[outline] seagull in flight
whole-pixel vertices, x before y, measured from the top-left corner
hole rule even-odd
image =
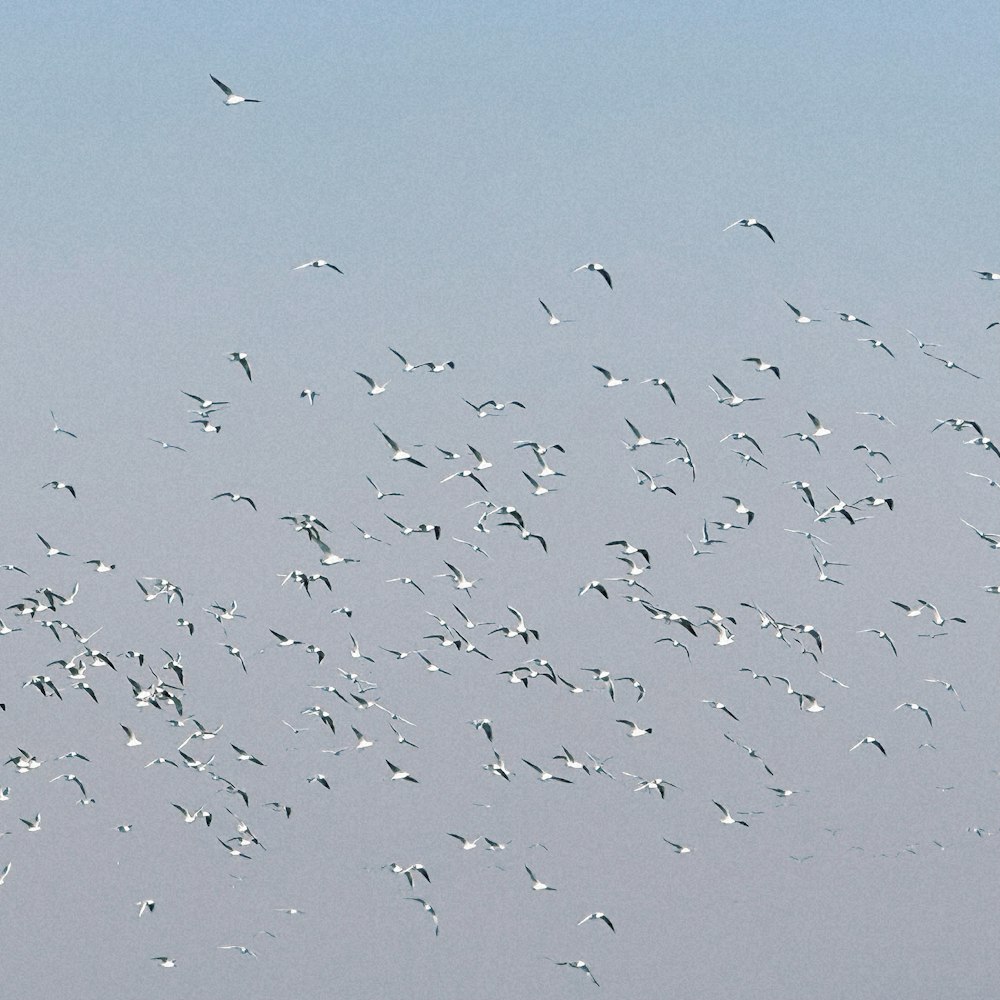
[[[395,441],[390,437],[377,425],[375,425],[379,432],[393,451],[392,461],[407,461],[420,467],[426,468],[425,464],[414,458],[407,452],[401,449]]]
[[[223,92],[226,96],[224,103],[228,106],[236,105],[242,103],[260,103],[259,99],[248,98],[235,94],[228,86],[212,75],[210,73],[210,78]]]
[[[864,320],[852,314],[845,312],[838,313],[840,319],[845,322],[855,322],[870,328],[871,324]]]
[[[613,288],[611,276],[604,266],[604,265],[598,262],[590,262],[579,266],[572,271],[574,273],[585,270],[599,273],[607,283],[609,288]]]
[[[902,708],[907,708],[916,711],[922,712],[925,716],[930,726],[933,725],[929,711],[924,707],[916,703],[908,702],[904,702],[896,707],[895,712]]]
[[[227,355],[230,361],[239,363],[247,376],[248,380],[252,382],[252,375],[249,363],[248,356],[245,352],[235,351]]]
[[[554,326],[564,322],[572,322],[572,320],[561,319],[556,316],[546,304],[546,303],[539,298],[538,300],[548,317],[548,325]]]
[[[320,268],[324,267],[329,268],[343,275],[344,273],[339,267],[332,263],[323,259],[313,259],[296,266],[291,269],[296,270],[308,267]]]
[[[807,324],[813,322],[820,322],[821,320],[811,318],[805,315],[796,307],[786,300],[783,300],[796,317],[796,322],[800,324]]]
[[[774,243],[775,241],[773,236],[769,230],[765,225],[754,218],[745,218],[736,221],[724,228],[723,233],[734,227],[739,226],[746,228],[758,228]]]
[[[881,751],[884,756],[887,756],[885,749],[879,741],[874,737],[870,736],[867,736],[860,740],[853,746],[849,749],[852,751],[865,744],[871,744]]]

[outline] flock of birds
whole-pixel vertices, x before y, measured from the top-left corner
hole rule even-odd
[[[32,720],[82,698],[90,715],[87,747],[8,745],[0,794],[0,851],[0,895],[22,874],[23,838],[46,835],[52,798],[71,794],[81,809],[101,809],[102,791],[87,773],[111,740],[127,749],[132,777],[167,771],[160,812],[195,835],[188,850],[212,853],[242,881],[268,862],[267,839],[294,829],[303,801],[341,792],[337,808],[349,807],[346,788],[380,782],[400,796],[420,796],[429,781],[423,755],[448,758],[495,827],[520,822],[513,831],[453,830],[444,814],[436,831],[398,830],[399,856],[369,860],[378,891],[399,895],[398,933],[447,935],[450,915],[435,900],[440,877],[419,852],[430,838],[494,862],[501,875],[540,897],[573,895],[579,953],[536,956],[599,986],[594,935],[628,934],[627,924],[578,885],[548,884],[548,863],[561,846],[533,842],[533,818],[517,811],[524,785],[545,785],[549,810],[585,809],[587,783],[605,782],[622,803],[642,798],[661,812],[658,848],[686,859],[698,851],[710,823],[719,822],[738,837],[763,824],[775,825],[810,792],[783,775],[808,775],[808,765],[753,745],[770,733],[752,721],[781,703],[798,740],[831,739],[823,717],[854,717],[855,678],[830,672],[830,653],[859,635],[869,657],[900,665],[914,647],[969,624],[934,593],[855,608],[845,631],[840,620],[810,621],[759,596],[773,567],[736,561],[742,537],[770,531],[774,550],[794,537],[811,586],[851,591],[848,565],[831,557],[853,531],[877,535],[886,519],[905,517],[912,493],[892,447],[893,419],[872,410],[823,414],[786,410],[778,395],[793,377],[795,358],[717,358],[698,399],[686,398],[670,371],[638,377],[588,360],[574,389],[596,407],[610,405],[621,459],[600,472],[590,501],[599,507],[627,481],[639,518],[610,500],[603,519],[621,522],[620,536],[579,533],[568,550],[575,458],[594,444],[583,437],[554,442],[534,419],[536,387],[526,381],[520,399],[471,397],[462,379],[476,357],[414,362],[392,345],[392,377],[355,370],[357,393],[371,396],[368,422],[352,428],[365,466],[336,473],[370,492],[352,516],[274,510],[268,496],[247,496],[236,483],[206,484],[204,504],[228,508],[244,538],[280,530],[288,563],[266,568],[276,593],[296,592],[304,618],[320,606],[325,619],[320,636],[293,620],[265,622],[247,615],[241,596],[202,596],[147,566],[123,566],[111,537],[98,557],[42,523],[36,539],[11,539],[0,639],[6,655],[5,731],[31,732]],[[935,754],[941,717],[960,727],[966,708],[952,680],[960,665],[943,663],[938,676],[893,675],[888,703],[842,743],[842,757]],[[239,349],[204,374],[213,395],[178,386],[188,437],[148,437],[168,461],[184,462],[197,449],[226,448],[225,428],[256,391],[254,357]],[[655,745],[676,702],[704,716],[690,736],[725,754],[728,794],[697,786]],[[315,681],[297,686],[287,678],[259,709],[264,735],[203,714],[217,686],[237,689],[278,655]],[[573,656],[557,663],[545,644],[553,615],[518,592],[525,579],[542,578],[564,601],[587,602]],[[89,441],[51,413],[51,475],[40,487],[87,518],[88,505],[100,503],[99,484],[61,479],[59,467]],[[433,392],[422,405],[447,407],[454,441],[423,441],[419,408],[405,426],[390,424],[380,405],[431,376]],[[1000,451],[976,415],[938,416],[926,428],[936,442],[955,432],[981,466],[968,474],[1000,489],[991,468]],[[774,322],[840,324],[888,364],[898,363],[909,344],[886,344],[869,321],[845,310],[818,317],[779,299]],[[685,538],[701,573],[701,591],[744,592],[732,606],[712,597],[689,599],[670,583],[666,533]],[[107,636],[93,613],[108,576],[130,580],[136,634]],[[685,410],[703,425],[725,412],[736,425],[711,451],[670,431]],[[947,377],[981,378],[910,332],[910,361],[936,361]],[[136,919],[155,921],[176,902],[148,888],[134,884]],[[606,265],[592,260],[566,270],[608,295],[620,294]],[[361,612],[354,566],[368,564],[384,591]],[[724,227],[746,229],[762,253],[782,235],[749,216]],[[278,789],[268,780],[272,749],[279,742],[296,781]],[[811,468],[810,478],[776,479],[770,467],[775,452]],[[293,266],[329,281],[349,280],[341,266],[318,257]],[[427,752],[422,712],[430,697],[447,731]],[[473,719],[458,717],[448,691],[458,683],[483,706]],[[536,703],[545,731],[529,735],[504,720]],[[767,489],[789,497],[787,524],[752,501]],[[203,963],[205,955],[165,952],[143,957],[166,969]],[[108,832],[126,837],[154,819],[139,812],[107,822]],[[265,943],[221,941],[210,947],[252,959],[265,958]],[[788,429],[770,437],[753,427],[751,413],[768,408]],[[174,653],[142,637],[153,628],[175,629]],[[678,526],[670,498],[707,508]],[[837,430],[867,424],[880,435],[874,447]],[[331,396],[306,387],[299,405],[320,412]],[[212,76],[229,106],[257,102]],[[1000,534],[962,520],[981,542],[1000,550]],[[539,326],[570,324],[540,298]],[[52,657],[31,665],[33,636],[41,636]],[[267,909],[297,919],[304,911],[275,898]],[[726,482],[710,501],[695,492],[705,480]],[[591,578],[569,578],[566,569],[583,560],[593,567]],[[593,655],[604,639],[624,652],[610,660]],[[646,538],[631,533],[641,519],[659,526]],[[969,837],[992,833],[970,819]],[[834,470],[853,487],[827,485]],[[447,489],[452,503],[431,511]]]

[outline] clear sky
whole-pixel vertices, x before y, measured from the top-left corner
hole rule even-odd
[[[975,273],[998,271],[996,12],[981,4],[504,3],[135,5],[81,1],[4,8],[0,286],[4,304],[4,564],[0,607],[42,599],[35,617],[3,611],[0,734],[4,761],[24,750],[42,766],[0,769],[0,860],[5,976],[21,997],[185,996],[574,997],[987,997],[1000,974],[989,919],[998,902],[996,611],[997,553],[973,531],[1000,532],[1000,453],[967,443],[995,431],[1000,285]],[[180,655],[183,711],[138,707],[129,681],[179,683],[164,663]],[[330,551],[359,561],[323,567],[320,549],[284,515],[317,515]],[[549,445],[551,494],[531,495],[539,463],[521,440]],[[536,656],[568,683],[501,677]],[[221,433],[202,433],[188,394],[228,402],[207,418]],[[698,634],[658,621],[629,596],[691,618]],[[185,600],[143,599],[142,578],[174,582]],[[235,835],[238,816],[258,839],[230,858],[218,841]],[[384,711],[348,704],[360,688],[340,671],[365,677]],[[605,760],[610,776],[564,767],[562,752]],[[512,606],[540,636],[526,643],[489,630],[516,623]],[[457,651],[432,611],[491,657]],[[722,646],[699,604],[736,619]],[[683,440],[697,475],[674,440],[635,449],[626,419],[650,438]],[[70,624],[115,663],[113,672],[52,619]],[[641,547],[629,589],[617,538]],[[531,539],[480,503],[515,506]],[[376,424],[425,466],[395,462]],[[209,74],[257,102],[228,106]],[[714,375],[751,403],[718,405]],[[77,654],[96,704],[61,664]],[[449,832],[508,845],[466,851]],[[446,561],[477,583],[467,594],[453,588]],[[484,768],[497,750],[514,776],[509,783]],[[426,866],[411,889],[391,864]],[[203,610],[235,603],[240,618],[219,622]],[[406,372],[390,347],[414,362],[455,366]],[[841,497],[852,517],[815,520]],[[540,782],[526,760],[573,782]],[[174,804],[213,813],[188,825]],[[633,467],[675,491],[643,489]],[[306,592],[288,573],[324,573]],[[722,825],[717,801],[750,826]],[[419,780],[391,782],[387,759]],[[809,442],[812,413],[832,432]],[[779,637],[747,603],[787,626]],[[494,745],[469,720],[492,719]],[[525,866],[557,891],[533,891]],[[608,389],[594,364],[628,382]],[[245,351],[253,381],[227,355]],[[388,388],[372,397],[358,370]],[[809,482],[813,509],[789,482]],[[654,732],[633,739],[619,718]],[[48,557],[36,534],[70,555]],[[282,649],[269,629],[304,644]],[[976,420],[955,434],[943,418]],[[477,417],[484,399],[508,405]]]

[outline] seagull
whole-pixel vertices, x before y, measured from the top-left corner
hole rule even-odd
[[[749,823],[743,820],[738,820],[732,817],[728,809],[720,803],[713,800],[714,804],[724,813],[720,821],[725,825],[730,825],[737,824],[749,827]]]
[[[976,379],[980,379],[980,376],[962,367],[953,361],[924,352],[926,356],[938,361],[943,364],[948,369],[952,369],[960,371]]]
[[[414,783],[418,783],[417,779],[413,777],[410,773],[398,767],[387,760],[386,763],[390,769],[391,773],[391,780],[404,780]]]
[[[661,838],[674,849],[674,853],[679,854],[684,854],[691,853],[693,849],[691,847],[670,841],[666,838]]]
[[[655,386],[663,388],[666,391],[672,402],[676,404],[676,399],[673,391],[665,379],[657,377],[652,377],[650,378],[642,379],[641,384],[651,383]]]
[[[232,106],[242,103],[260,103],[259,99],[246,98],[235,94],[228,86],[212,75],[210,73],[210,79],[223,91],[226,96],[224,103],[228,106]]]
[[[558,966],[561,966],[578,969],[586,973],[596,987],[599,985],[588,966],[584,961],[567,961],[557,962],[554,960],[548,959]]]
[[[807,324],[813,322],[818,322],[822,320],[814,319],[807,316],[803,315],[801,311],[786,300],[783,300],[796,317],[796,322],[800,324]]]
[[[248,359],[248,355],[244,352],[234,351],[227,356],[230,361],[239,363],[247,376],[248,380],[252,382],[252,374]]]
[[[598,920],[602,921],[610,928],[612,932],[616,931],[611,921],[605,913],[598,911],[596,911],[585,916],[582,920],[578,922],[577,927],[590,920]]]
[[[480,836],[472,840],[459,834],[451,833],[447,833],[448,836],[458,840],[462,843],[463,850],[467,851],[475,848],[479,840],[484,838]]]
[[[867,736],[860,740],[853,746],[849,749],[852,751],[865,744],[872,744],[886,756],[887,756],[885,749],[879,741],[874,737],[870,736]]]
[[[319,393],[307,387],[301,390],[299,398],[304,398],[308,400],[310,406],[314,405],[314,401]]]
[[[231,491],[227,491],[211,497],[215,500],[222,498],[228,498],[234,503],[242,500],[246,502],[256,511],[257,509],[255,502],[247,496],[238,494]]]
[[[75,488],[71,485],[61,481],[54,480],[43,484],[42,488],[52,488],[56,490],[65,490],[71,494],[75,500],[77,497]]]
[[[940,684],[948,691],[954,694],[958,700],[961,708],[965,712],[965,707],[952,683],[946,680],[936,679],[925,679],[925,682]]]
[[[765,225],[754,218],[745,218],[736,221],[724,228],[723,233],[734,227],[739,226],[746,228],[758,228],[774,243],[775,241],[773,236],[769,230]]]
[[[871,324],[860,318],[852,314],[844,312],[838,313],[840,319],[845,322],[856,322],[867,327],[871,327]]]
[[[725,392],[724,396],[720,394],[714,387],[709,386],[715,394],[719,403],[735,408],[745,402],[750,401],[761,401],[764,397],[752,397],[744,398],[737,395],[717,376],[713,374],[713,378]]]
[[[631,728],[628,734],[629,737],[636,738],[643,735],[652,734],[652,728],[641,728],[631,721],[623,719],[618,719],[615,721]]]
[[[354,372],[369,385],[369,390],[367,394],[371,397],[385,392],[389,379],[386,383],[378,384],[371,376],[359,371]]]
[[[417,901],[432,918],[434,925],[435,936],[439,936],[439,925],[438,918],[434,909],[433,906],[421,898],[415,897],[406,897],[406,899]]]
[[[63,428],[59,424],[55,416],[53,411],[50,410],[50,415],[52,418],[54,424],[52,431],[57,434],[61,433],[73,438],[77,439],[78,436],[74,433]]]
[[[724,712],[736,721],[740,721],[725,704],[709,699],[702,699],[702,702],[709,704],[714,708]]]
[[[563,322],[572,322],[572,320],[565,320],[557,317],[546,304],[546,303],[539,298],[538,300],[548,317],[548,325],[553,326],[558,325]]]
[[[377,426],[379,425],[374,425],[379,432],[393,451],[392,461],[408,461],[422,468],[426,468],[425,464],[414,458],[407,452],[401,449],[396,442]]]
[[[329,268],[343,275],[344,272],[334,264],[323,259],[314,259],[293,267],[293,270],[302,269],[308,267],[320,268],[325,267]]]
[[[755,357],[749,357],[742,359],[746,362],[753,363],[757,371],[763,373],[771,370],[777,378],[780,379],[780,370],[776,365],[766,362],[759,358]]]
[[[866,628],[868,629],[858,630],[858,634],[867,633],[872,633],[877,635],[881,639],[886,640],[895,655],[898,656],[896,648],[890,636],[882,630],[874,628]]]
[[[916,703],[904,702],[896,707],[895,712],[904,707],[912,710],[922,712],[925,716],[930,726],[933,725],[929,711],[924,707]]]
[[[139,914],[140,918],[145,912],[153,913],[156,905],[155,900],[149,899],[146,899],[135,902],[139,909]]]
[[[242,945],[225,945],[223,946],[217,946],[219,950],[238,950],[242,955],[257,958],[257,956],[249,947]]]
[[[629,381],[628,377],[622,378],[618,378],[614,376],[606,369],[597,365],[591,366],[606,378],[605,387],[617,387]]]
[[[184,448],[159,439],[149,438],[147,439],[161,446],[164,450],[171,449],[185,452],[188,450]]]
[[[543,782],[551,780],[563,783],[573,783],[571,779],[562,778],[552,774],[528,760],[522,757],[523,762],[539,775],[539,780]]]
[[[151,960],[158,962],[162,968],[174,968],[177,964],[176,960],[167,956],[154,956]]]
[[[588,262],[574,269],[572,274],[586,269],[592,272],[596,272],[600,274],[608,284],[609,288],[613,288],[611,276],[604,266],[598,262]]]
[[[974,271],[982,280],[993,281],[1000,280],[1000,274],[988,271]]]
[[[882,340],[874,338],[857,338],[858,342],[868,344],[874,349],[882,349],[891,357],[896,357],[892,351]]]
[[[556,891],[554,888],[538,880],[529,867],[525,865],[525,869],[529,876],[532,882],[532,889],[535,891]]]
[[[46,556],[50,557],[58,555],[67,556],[67,557],[71,555],[60,550],[46,541],[41,535],[36,533],[36,537],[40,540],[47,549]]]

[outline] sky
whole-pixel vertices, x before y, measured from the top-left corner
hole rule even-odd
[[[996,14],[980,5],[551,3],[133,5],[83,2],[6,8],[0,284],[5,305],[3,562],[0,643],[3,761],[26,751],[38,768],[0,767],[0,906],[11,931],[2,964],[21,997],[132,995],[478,996],[791,997],[990,995],[999,972],[985,915],[998,905],[995,636],[1000,453],[971,443],[993,431],[1000,291],[997,239]],[[183,709],[140,707],[133,691],[155,681],[176,685]],[[328,550],[355,561],[325,567],[300,518],[310,513]],[[524,440],[547,446],[549,494],[531,495],[540,463]],[[689,618],[697,635],[653,617],[641,601]],[[202,433],[195,398],[227,401],[206,418],[220,433]],[[505,637],[515,608],[539,638]],[[211,75],[256,102],[227,106]],[[96,701],[57,663],[75,656]],[[239,820],[257,839],[227,856]],[[395,462],[380,429],[422,464]],[[635,544],[630,587],[618,539]],[[425,865],[412,887],[391,866]],[[747,402],[721,406],[719,379]],[[716,631],[699,605],[736,620]],[[532,657],[552,670],[520,682]],[[636,447],[627,420],[659,444]],[[813,413],[831,433],[807,441]],[[527,761],[573,783],[539,780]],[[288,575],[322,573],[307,591]],[[456,590],[448,563],[476,585]],[[387,760],[418,779],[391,781]],[[593,365],[629,381],[610,388]],[[654,732],[631,739],[622,718]],[[590,773],[553,759],[568,750]],[[489,771],[497,751],[513,777]],[[556,891],[534,891],[526,867]],[[387,388],[372,397],[359,371]],[[253,380],[228,355],[245,352]]]

